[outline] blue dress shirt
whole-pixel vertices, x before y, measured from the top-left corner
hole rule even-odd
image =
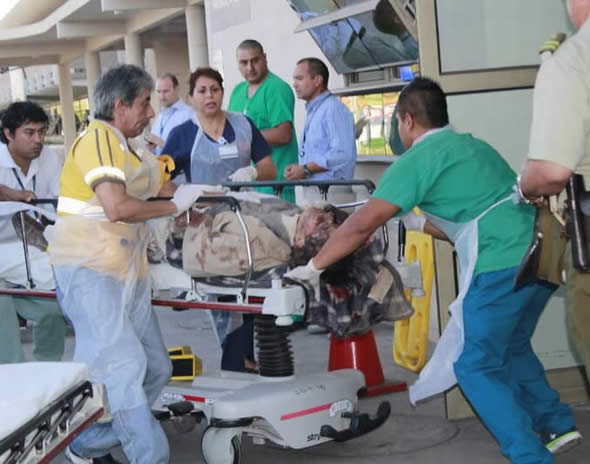
[[[335,96],[327,90],[306,104],[306,120],[302,136],[300,140],[299,161],[301,165],[312,162],[322,167],[328,171],[313,174],[312,180],[328,180],[353,179],[357,153],[356,149],[354,119],[352,114],[346,106]]]
[[[174,104],[167,108],[163,108],[152,124],[151,133],[162,139],[166,142],[172,129],[178,126],[191,118],[194,112],[193,108],[185,103],[179,98]],[[163,147],[157,147],[154,154],[158,155],[162,154]]]

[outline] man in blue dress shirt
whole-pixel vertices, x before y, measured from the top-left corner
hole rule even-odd
[[[162,154],[162,149],[172,129],[191,118],[193,111],[192,107],[186,104],[178,95],[178,81],[175,75],[170,73],[166,73],[159,77],[156,84],[156,90],[162,109],[154,121],[151,128],[151,133],[146,138],[151,150],[157,155]]]
[[[345,180],[353,178],[356,161],[355,127],[353,115],[343,103],[327,89],[329,72],[325,64],[317,58],[306,58],[299,60],[295,69],[293,87],[298,98],[306,101],[306,120],[299,147],[299,163],[289,165],[285,170],[285,178],[289,180],[309,179],[314,180]],[[351,187],[331,187],[328,193],[328,200],[334,203],[343,203],[355,200]],[[306,187],[303,191],[303,201],[307,203],[320,200],[319,189]]]

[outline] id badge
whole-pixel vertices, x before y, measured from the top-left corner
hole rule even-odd
[[[238,151],[237,146],[235,142],[234,142],[230,144],[221,145],[219,148],[219,154],[221,159],[228,159],[237,158],[238,156]]]

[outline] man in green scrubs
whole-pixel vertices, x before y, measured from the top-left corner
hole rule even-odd
[[[284,276],[317,286],[323,270],[347,256],[364,244],[377,228],[394,216],[401,216],[417,206],[422,210],[428,220],[423,230],[438,237],[447,237],[454,245],[461,270],[457,298],[448,308],[452,315],[428,363],[410,389],[410,402],[415,403],[447,390],[457,383],[480,418],[499,443],[503,454],[514,464],[554,464],[553,454],[580,442],[581,435],[575,426],[571,410],[548,384],[543,367],[532,348],[530,340],[546,303],[557,287],[537,279],[513,291],[514,280],[533,233],[534,207],[512,202],[516,174],[496,150],[486,143],[467,134],[456,133],[450,128],[446,97],[439,85],[427,78],[418,77],[404,88],[399,97],[397,117],[401,140],[407,152],[386,170],[371,198],[339,227],[308,264],[289,271]]]
[[[258,41],[249,39],[244,41],[237,47],[237,59],[240,72],[245,80],[236,86],[231,94],[228,111],[241,112],[251,119],[272,148],[272,158],[277,168],[278,174],[277,180],[284,180],[284,168],[290,164],[297,163],[298,146],[294,129],[294,95],[290,85],[268,70],[267,59],[262,46]],[[285,188],[280,196],[286,201],[295,202],[294,188]],[[271,188],[262,188],[263,193],[273,193]]]

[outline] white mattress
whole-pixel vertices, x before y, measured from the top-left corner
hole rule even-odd
[[[4,438],[32,419],[46,406],[50,404],[69,389],[83,381],[89,380],[88,369],[85,364],[69,362],[28,362],[30,363],[6,364],[0,364],[0,409],[2,416],[0,423],[0,439]]]
[[[12,215],[19,211],[30,211],[39,213],[43,215],[52,221],[56,221],[58,217],[53,207],[49,205],[35,206],[26,203],[18,202],[6,201],[0,202],[0,216]]]

